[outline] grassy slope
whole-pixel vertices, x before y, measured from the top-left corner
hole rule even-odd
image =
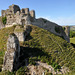
[[[75,44],[75,37],[71,38],[70,39],[70,43],[71,43]]]
[[[74,58],[75,54],[75,49],[71,46],[72,45],[66,42],[66,41],[59,37],[49,32],[48,31],[35,26],[32,26],[32,32],[31,33],[32,39],[29,40],[25,42],[25,46],[29,45],[28,46],[28,47],[39,48],[39,50],[42,46],[43,49],[42,50],[46,52],[48,52],[48,54],[51,54],[53,58],[54,58],[56,62],[60,63],[62,66],[64,64],[70,68],[70,69],[75,70],[75,61],[74,63],[75,57]]]
[[[71,46],[72,45],[66,42],[66,41],[59,37],[49,32],[48,31],[35,26],[32,26],[32,30],[31,34],[32,38],[31,40],[24,42],[27,44],[29,45],[27,46],[33,47],[37,47],[38,48],[42,47],[44,49],[42,50],[49,53],[47,54],[51,54],[53,58],[54,58],[56,62],[60,63],[62,66],[64,64],[70,68],[70,69],[75,70],[75,61],[74,63],[75,57],[75,49]],[[37,42],[39,45],[36,45]]]
[[[41,51],[48,54],[49,55],[51,55],[53,60],[54,61],[60,64],[61,65],[65,65],[69,67],[70,69],[74,71],[75,69],[75,61],[74,63],[75,57],[75,49],[71,46],[72,45],[66,42],[66,41],[59,37],[55,35],[50,32],[48,32],[48,31],[38,27],[34,26],[32,26],[32,31],[30,35],[27,40],[28,41],[26,41],[23,43],[21,43],[21,46],[25,47],[29,47],[34,49],[35,47],[36,49],[37,50],[33,51],[34,54],[33,55],[39,56],[39,52],[41,52]],[[9,27],[11,28],[5,28],[0,30],[0,57],[2,57],[2,53],[4,56],[4,52],[6,49],[6,44],[9,33],[12,33],[14,31],[14,27]]]

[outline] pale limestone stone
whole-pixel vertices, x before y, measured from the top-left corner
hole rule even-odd
[[[20,53],[20,47],[18,39],[15,34],[13,35],[9,35],[9,37],[7,43],[7,51],[5,53],[3,66],[2,70],[5,71],[5,70],[9,70],[11,72],[17,69],[19,65],[19,61],[18,63],[19,59]]]
[[[24,42],[25,40],[25,33],[24,29],[20,26],[16,26],[15,30],[14,31],[15,36],[16,35],[19,40],[20,41]]]

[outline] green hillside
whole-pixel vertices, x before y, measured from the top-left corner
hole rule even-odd
[[[75,37],[71,38],[70,39],[70,43],[71,43],[75,44]]]
[[[66,41],[62,38],[55,35],[50,32],[47,32],[49,31],[43,29],[36,26],[31,25],[32,29],[31,34],[30,32],[30,36],[28,36],[25,42],[20,42],[21,48],[22,46],[25,50],[24,49],[25,55],[25,57],[23,57],[24,59],[28,57],[29,57],[29,58],[31,62],[29,63],[34,64],[36,63],[33,63],[32,59],[39,60],[43,62],[45,62],[51,65],[56,69],[60,68],[58,67],[60,66],[64,66],[62,65],[69,67],[69,68],[71,71],[75,71],[75,50],[71,44]],[[0,32],[0,65],[2,65],[2,61],[3,61],[2,59],[4,55],[5,49],[6,51],[6,45],[8,36],[11,32],[12,34],[14,30],[14,25],[13,27],[1,29]],[[30,58],[31,55],[33,58]]]

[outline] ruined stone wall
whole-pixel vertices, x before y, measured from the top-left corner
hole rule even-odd
[[[38,26],[51,32],[59,36],[63,36],[65,40],[67,40],[69,43],[69,36],[68,38],[69,34],[68,30],[69,31],[68,29],[70,28],[66,28],[66,32],[65,30],[66,34],[64,32],[61,26],[60,26],[55,23],[54,23],[42,18],[38,19],[35,18],[35,11],[33,10],[29,12],[29,8],[24,8],[20,10],[19,6],[15,5],[12,5],[8,7],[10,8],[5,11],[6,10],[2,10],[2,15],[5,16],[3,15],[7,14],[7,21],[6,25],[15,25],[13,24],[22,25],[24,26],[25,25],[30,25],[30,24]]]
[[[5,53],[3,66],[2,70],[5,71],[5,70],[9,70],[11,72],[17,69],[19,65],[19,61],[18,63],[19,59],[20,53],[20,47],[18,39],[15,35],[16,34],[13,34],[9,35],[9,37],[7,43],[7,51]]]
[[[30,25],[25,25],[24,28],[21,28],[21,26],[16,26],[15,30],[14,31],[15,36],[16,35],[19,40],[19,41],[24,42],[25,41],[27,36],[31,34],[30,33],[32,29]]]
[[[3,18],[6,14],[6,11],[4,10],[3,11],[2,9],[1,14]]]
[[[16,26],[14,32],[15,35],[17,36],[18,40],[24,42],[25,41],[25,37],[24,30],[21,26]]]
[[[25,8],[25,14],[29,14],[29,8]]]
[[[69,38],[64,31],[63,28],[55,23],[54,23],[42,18],[38,18],[40,19],[36,19],[33,23],[32,21],[32,25],[35,25],[39,27],[47,30],[55,34],[56,35],[63,37],[65,40],[69,42],[71,40]]]
[[[11,14],[15,14],[17,11],[21,11],[20,10],[19,6],[12,4],[13,5],[9,6],[9,12],[11,12]]]
[[[7,17],[7,21],[6,25],[13,25],[11,24],[15,23],[16,20],[15,15],[7,15],[9,16],[5,16]]]
[[[25,9],[24,8],[20,10],[21,13],[25,13]]]
[[[14,14],[18,11],[20,11],[20,10],[19,6],[12,4],[14,5],[9,6],[9,9],[5,10],[3,10],[1,11],[2,15],[2,17],[6,16],[10,14]]]
[[[34,22],[35,16],[35,11],[33,10],[29,12],[29,8],[24,8],[20,10],[19,6],[12,4],[14,5],[9,6],[9,9],[5,10],[2,10],[2,17],[6,16],[7,17],[7,21],[6,25],[13,25],[15,23],[21,25],[26,25],[24,24],[29,25],[30,25],[33,20]]]
[[[31,17],[35,18],[35,12],[36,11],[32,10],[30,12]]]

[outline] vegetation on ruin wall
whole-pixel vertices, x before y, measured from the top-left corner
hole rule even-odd
[[[60,37],[59,37],[55,35],[50,32],[47,32],[49,31],[43,29],[36,26],[32,26],[32,33],[31,31],[30,36],[27,37],[26,41],[22,43],[21,41],[20,45],[23,47],[25,47],[25,50],[24,51],[25,55],[28,55],[28,53],[31,53],[32,57],[31,59],[29,55],[30,63],[35,65],[36,64],[32,62],[34,61],[34,62],[37,60],[40,60],[41,62],[45,62],[51,65],[56,69],[58,65],[59,68],[59,64],[61,66],[65,65],[64,66],[70,67],[68,68],[72,71],[75,71],[75,49],[71,46],[72,45],[66,42],[68,41],[66,41]],[[1,35],[0,40],[0,47],[1,57],[3,53],[4,56],[4,52],[6,49],[6,45],[8,36],[11,32],[12,34],[14,30],[14,27],[10,27],[12,28],[5,28],[0,30],[0,37]],[[24,56],[27,57],[29,56]],[[33,58],[36,58],[36,60],[35,59]]]
[[[5,25],[7,21],[7,17],[5,16],[6,17],[2,17],[2,21],[4,25]]]

